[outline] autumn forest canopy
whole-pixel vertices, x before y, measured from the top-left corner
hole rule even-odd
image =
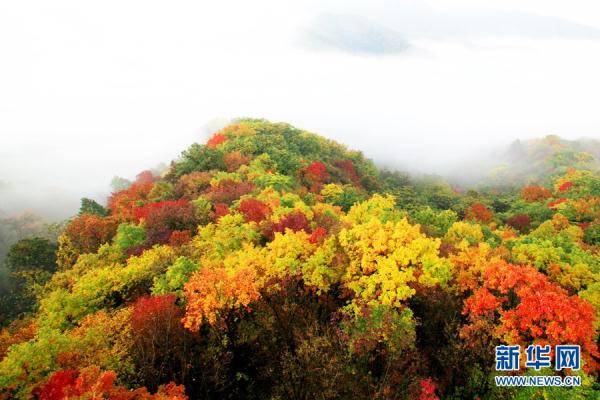
[[[469,189],[435,176],[415,176],[378,168],[358,151],[287,124],[241,118],[214,134],[205,144],[194,143],[162,172],[142,171],[132,183],[122,179],[105,204],[82,198],[80,213],[64,223],[39,227],[29,216],[4,220],[0,229],[0,258],[5,258],[0,289],[0,399],[475,399],[578,399],[597,398],[600,361],[598,330],[600,326],[600,143],[593,141],[567,141],[555,136],[513,144],[486,179]],[[580,345],[583,365],[580,371],[545,372],[580,375],[583,385],[573,388],[502,388],[494,385],[494,347],[503,344]],[[528,374],[541,374],[545,371],[522,370]]]

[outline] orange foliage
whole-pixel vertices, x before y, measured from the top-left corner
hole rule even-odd
[[[165,386],[161,386],[156,394],[152,395],[144,388],[129,390],[121,386],[115,386],[116,374],[112,371],[101,371],[96,365],[79,370],[63,370],[55,372],[44,385],[34,390],[34,395],[41,400],[59,400],[78,399],[82,398],[96,400],[104,399],[123,400],[188,400],[183,387],[171,383]]]
[[[140,172],[136,177],[136,179],[135,183],[140,184],[155,183],[158,179],[151,171],[147,170]]]
[[[491,321],[495,326],[493,334],[506,342],[523,344],[537,343],[554,345],[568,343],[581,345],[582,352],[587,359],[586,367],[590,370],[597,368],[592,358],[599,355],[594,338],[595,334],[594,325],[595,314],[592,305],[575,295],[571,296],[559,286],[550,282],[546,276],[532,267],[515,265],[501,261],[488,264],[483,273],[483,283],[465,302],[463,313],[468,316],[470,323],[461,332],[467,339],[477,332],[480,327],[487,326],[483,321]]]
[[[237,170],[241,165],[248,164],[251,158],[248,156],[244,156],[240,151],[234,151],[229,153],[225,154],[224,159],[225,164],[229,172],[233,172]]]
[[[521,196],[525,201],[529,202],[533,202],[542,201],[552,197],[552,192],[548,189],[541,186],[535,185],[530,186],[522,188]]]
[[[154,185],[154,182],[136,182],[129,187],[129,188],[112,194],[108,201],[108,207],[111,211],[112,215],[121,221],[133,221],[135,217],[134,214],[134,208],[142,204],[148,200],[148,196]]]
[[[227,139],[228,139],[226,135],[220,133],[216,133],[206,142],[207,147],[214,148],[223,143],[227,141]]]
[[[600,196],[591,196],[577,199],[573,199],[569,200],[569,205],[573,210],[575,212],[576,218],[580,220],[584,219],[588,219],[592,220],[600,218]]]
[[[111,240],[116,232],[118,222],[112,217],[103,217],[93,214],[83,214],[70,222],[65,229],[65,234],[70,240],[75,249],[80,253],[93,253],[103,244]]]
[[[482,223],[488,223],[492,221],[494,215],[492,211],[488,207],[481,203],[473,203],[467,210],[465,214],[465,219],[475,221]]]
[[[472,296],[465,301],[464,313],[469,315],[486,316],[493,316],[494,314],[502,303],[501,299],[496,297],[485,288],[482,288],[475,291]]]
[[[228,271],[224,268],[213,268],[207,267],[193,274],[184,289],[187,302],[186,309],[186,314],[183,320],[185,327],[193,331],[197,331],[205,320],[211,324],[215,323],[220,312],[231,308],[247,307],[250,303],[259,299],[260,295],[256,280],[256,271],[251,268],[240,268],[234,271]]]
[[[159,296],[144,296],[137,299],[133,306],[133,312],[131,318],[131,326],[136,336],[154,326],[162,326],[169,321],[176,323],[180,313],[180,309],[175,304],[176,296],[171,294]]]
[[[552,209],[561,204],[566,202],[568,200],[565,198],[560,198],[548,203],[548,208]]]
[[[474,290],[480,286],[483,273],[487,265],[491,263],[500,261],[500,257],[485,244],[480,244],[477,246],[472,246],[457,253],[449,256],[454,269],[454,276],[459,290],[465,292]]]
[[[170,237],[169,240],[169,245],[175,247],[179,247],[191,241],[191,235],[190,231],[186,230],[182,231],[178,230],[172,232]]]
[[[9,347],[15,344],[28,341],[34,338],[37,331],[37,327],[34,321],[26,320],[18,320],[11,323],[8,327],[1,330],[0,333],[0,360],[3,359],[6,354]]]
[[[238,199],[242,196],[249,193],[254,189],[254,185],[250,182],[239,182],[229,179],[225,179],[212,186],[206,193],[206,198],[215,203],[223,203],[229,205],[234,201]]]

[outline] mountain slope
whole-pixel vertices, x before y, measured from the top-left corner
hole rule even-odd
[[[584,139],[572,141],[566,140],[554,135],[550,135],[540,139],[513,142],[504,154],[500,155],[500,159],[503,165],[498,166],[492,173],[491,178],[496,182],[523,184],[532,183],[548,183],[552,178],[565,173],[570,169],[582,169],[598,171],[600,167],[600,141],[589,139]]]
[[[379,171],[359,153],[322,137],[282,124],[259,120],[241,120],[214,134],[206,144],[192,144],[161,178],[144,171],[131,186],[112,194],[106,208],[86,199],[59,239],[56,266],[42,265],[52,276],[31,286],[37,300],[35,308],[1,333],[0,393],[7,398],[63,398],[69,393],[85,397],[97,392],[108,398],[364,398],[501,397],[514,396],[515,390],[491,387],[486,382],[494,372],[493,347],[503,343],[573,343],[581,346],[587,383],[576,391],[591,394],[596,371],[600,273],[598,225],[600,176],[592,171],[574,170],[553,179],[552,186],[524,187],[522,193],[458,192],[440,180],[412,181],[402,174]],[[41,276],[29,261],[26,241],[10,257],[12,270],[26,276]],[[570,394],[559,387],[547,396]]]

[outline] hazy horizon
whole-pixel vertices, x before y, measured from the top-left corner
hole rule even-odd
[[[205,141],[213,122],[239,117],[253,117],[285,122],[338,141],[387,166],[410,171],[438,173],[453,172],[462,165],[465,174],[473,172],[466,165],[514,141],[555,134],[568,139],[599,138],[600,116],[595,109],[596,94],[600,92],[600,6],[583,1],[491,1],[484,3],[473,1],[303,1],[290,4],[273,1],[226,1],[211,5],[182,0],[166,7],[154,2],[110,1],[94,6],[76,1],[61,0],[56,2],[28,1],[0,5],[0,49],[4,57],[0,67],[0,180],[12,195],[0,199],[0,210],[11,212],[32,207],[36,212],[56,210],[58,218],[74,213],[81,197],[100,198],[107,194],[112,176],[132,178],[140,171],[171,160],[192,143]]]

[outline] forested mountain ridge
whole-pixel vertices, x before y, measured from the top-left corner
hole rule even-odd
[[[596,171],[600,170],[600,141],[592,139],[566,140],[554,135],[550,135],[539,139],[533,139],[522,141],[516,140],[504,151],[497,154],[501,162],[490,174],[490,181],[499,184],[517,184],[540,183],[549,184],[554,176],[565,174],[569,169],[579,169]]]
[[[246,119],[227,126],[203,144],[192,144],[162,177],[143,171],[130,186],[112,194],[105,206],[84,198],[79,215],[69,222],[55,244],[47,238],[27,238],[12,246],[7,256],[7,267],[24,288],[18,299],[30,310],[12,321],[0,334],[0,396],[7,398],[215,399],[410,398],[530,398],[541,395],[553,398],[585,398],[598,389],[598,312],[600,308],[600,178],[593,162],[545,138],[559,147],[539,160],[559,160],[556,167],[540,173],[537,185],[462,191],[437,178],[414,179],[400,173],[380,171],[359,152],[286,124]],[[494,346],[501,344],[578,344],[582,348],[582,388],[498,388],[493,384]],[[512,154],[539,154],[526,146],[511,150]],[[519,182],[521,173],[506,178]]]

